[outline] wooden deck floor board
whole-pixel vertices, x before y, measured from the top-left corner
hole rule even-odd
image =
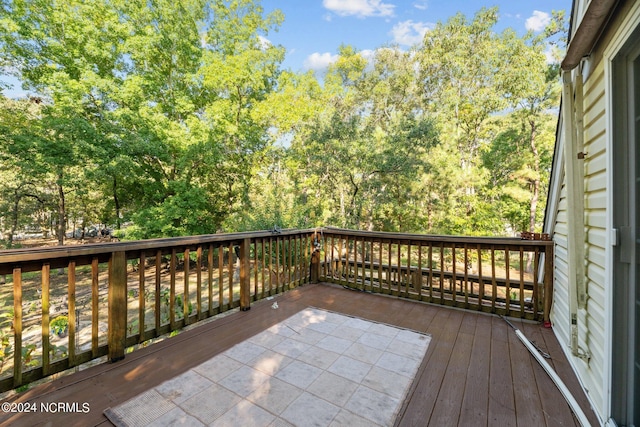
[[[459,425],[465,425],[486,426],[488,421],[488,394],[490,373],[491,353],[491,336],[492,332],[491,323],[491,317],[487,316],[477,316],[476,324],[470,358],[460,415]]]
[[[543,410],[543,413],[547,426],[571,426],[575,425],[576,421],[569,406],[564,399],[553,399],[544,391],[556,386],[540,364],[532,358],[532,367],[536,380]],[[521,325],[521,330],[529,340],[537,346],[543,352],[548,353],[543,335],[543,329],[540,325],[523,322]],[[546,362],[555,370],[552,359],[545,359]]]
[[[409,400],[406,412],[400,421],[399,426],[414,426],[427,425],[432,414],[451,354],[455,337],[452,325],[459,324],[461,316],[453,311],[439,311],[433,319],[430,330],[432,336],[431,343],[425,357],[428,368],[421,372],[414,391]],[[436,342],[440,345],[433,346]]]
[[[12,402],[89,402],[91,410],[86,414],[0,414],[0,425],[24,426],[43,425],[88,426],[96,425],[111,426],[103,414],[104,409],[115,406],[205,361],[228,348],[309,306],[313,306],[428,333],[432,336],[428,351],[397,424],[404,426],[481,425],[548,425],[560,415],[570,420],[571,414],[562,413],[561,405],[554,409],[541,402],[537,394],[543,388],[548,395],[543,402],[563,401],[559,391],[542,378],[541,370],[531,364],[531,357],[504,321],[495,316],[346,290],[332,285],[310,285],[276,296],[279,306],[277,310],[271,308],[272,301],[255,302],[250,311],[236,313],[181,333],[177,336],[129,354],[120,363],[100,365],[38,386],[8,399]],[[540,334],[558,369],[563,369],[563,375],[575,387],[577,383],[570,370],[560,347],[551,331],[541,330]],[[582,402],[588,402],[583,394],[575,397]],[[522,328],[537,334],[525,323]]]
[[[509,347],[511,362],[512,372],[520,378],[514,386],[514,394],[516,410],[517,424],[521,426],[533,427],[538,426],[546,426],[545,420],[543,414],[543,410],[537,386],[530,353],[518,338],[513,330],[509,330]],[[517,328],[521,330],[520,322],[512,321]]]
[[[473,313],[465,313],[462,320],[450,357],[440,389],[435,406],[430,419],[430,424],[446,426],[459,424],[459,418],[466,381],[467,376],[470,368],[470,358],[473,346],[475,327],[475,321],[478,317]],[[451,327],[453,328],[456,324],[452,322]]]
[[[508,339],[509,327],[503,320],[497,317],[492,317],[492,328],[491,353],[490,362],[488,419],[488,425],[493,426],[516,426],[516,417],[514,395],[514,378],[511,367],[507,363],[511,358]]]
[[[560,378],[579,404],[592,425],[600,425],[601,423],[591,408],[590,402],[580,386],[578,379],[573,372],[569,363],[564,354],[561,343],[557,340],[551,329],[539,328],[540,335],[541,335],[547,352],[551,355],[551,362],[554,369]]]

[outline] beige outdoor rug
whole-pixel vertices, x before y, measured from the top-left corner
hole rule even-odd
[[[431,338],[424,334],[315,308],[308,308],[192,369],[114,408],[107,409],[104,414],[117,426],[346,426],[389,426],[393,424],[425,355]]]

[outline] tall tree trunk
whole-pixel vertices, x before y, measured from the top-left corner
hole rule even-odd
[[[533,168],[535,177],[532,183],[532,195],[530,203],[529,232],[535,232],[536,220],[536,211],[539,198],[540,184],[540,157],[535,143],[536,131],[536,126],[534,121],[530,121],[531,132],[530,133],[530,145],[534,160]]]
[[[58,179],[57,188],[58,186],[58,220],[57,229],[58,245],[64,245],[64,242],[66,230],[66,219],[65,202],[65,198],[64,189],[62,183],[62,174],[59,174]]]
[[[116,225],[117,229],[121,229],[120,216],[120,205],[119,200],[117,196],[117,181],[115,175],[113,178],[113,196],[115,209],[116,217]]]
[[[9,233],[8,239],[8,247],[11,248],[12,246],[14,237],[18,226],[19,210],[19,204],[21,197],[19,193],[17,188],[14,193],[14,204],[12,212],[12,218],[11,229]]]
[[[532,195],[530,203],[529,220],[529,232],[535,233],[537,204],[538,204],[540,187],[540,162],[539,153],[535,144],[536,132],[536,128],[535,121],[530,120],[530,137],[529,139],[531,151],[533,155],[534,161],[532,166],[534,171],[534,178],[531,183],[532,187]],[[529,254],[527,261],[526,271],[532,271],[532,255]]]

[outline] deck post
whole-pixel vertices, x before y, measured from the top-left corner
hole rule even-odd
[[[124,359],[125,354],[127,322],[127,268],[126,253],[122,251],[112,253],[109,263],[108,315],[108,358],[110,362],[115,362]]]
[[[544,276],[544,297],[543,320],[545,328],[551,327],[550,316],[551,306],[552,306],[554,267],[554,244],[550,244],[545,247]]]
[[[311,266],[310,279],[309,277],[311,283],[318,283],[320,280],[320,248],[314,246],[311,253]],[[313,242],[315,242],[317,237],[314,236]]]
[[[251,239],[247,238],[242,240],[240,247],[240,311],[247,311],[251,309],[250,303],[251,299],[250,284],[250,265],[249,263]]]

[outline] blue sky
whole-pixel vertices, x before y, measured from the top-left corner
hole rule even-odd
[[[386,45],[397,44],[404,50],[420,40],[423,34],[439,22],[443,22],[458,12],[462,12],[470,19],[483,7],[499,6],[499,21],[495,30],[501,31],[509,26],[522,35],[529,29],[540,32],[549,18],[552,10],[566,10],[569,16],[572,0],[374,0],[261,0],[266,13],[278,8],[285,14],[285,20],[277,32],[272,32],[266,36],[271,43],[284,46],[287,52],[283,68],[299,71],[314,70],[321,73],[331,62],[336,60],[338,47],[342,44],[350,44],[365,54]],[[17,80],[2,75],[4,81],[11,83],[15,87],[4,91],[4,95],[10,97],[21,97],[26,95]]]
[[[320,71],[336,58],[337,50],[341,43],[349,44],[366,53],[388,44],[398,44],[403,49],[420,40],[421,36],[438,22],[443,22],[458,12],[462,12],[470,19],[483,7],[498,6],[500,18],[496,29],[500,31],[510,26],[521,35],[529,29],[539,32],[549,18],[552,10],[565,10],[569,17],[572,0],[372,0],[261,0],[266,13],[279,8],[285,15],[285,20],[279,31],[270,33],[267,38],[270,42],[284,46],[288,52],[283,67],[296,71],[312,69]]]

